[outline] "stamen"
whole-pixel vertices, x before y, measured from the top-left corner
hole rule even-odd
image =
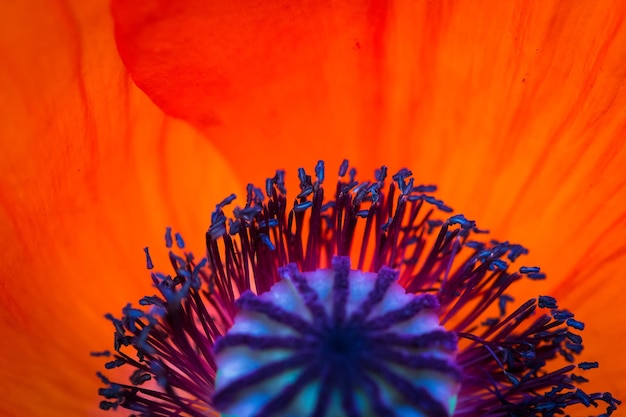
[[[157,294],[141,298],[140,307],[124,306],[121,319],[107,314],[114,328],[113,351],[94,352],[93,356],[106,358],[105,369],[127,369],[128,383],[115,382],[99,373],[103,410],[123,408],[142,416],[219,416],[218,410],[240,417],[253,416],[383,416],[528,417],[552,417],[580,407],[596,407],[608,417],[621,404],[608,393],[586,393],[580,388],[588,379],[573,372],[592,373],[598,362],[575,362],[583,347],[583,324],[568,310],[559,309],[556,299],[546,294],[517,305],[510,291],[518,281],[547,279],[538,266],[512,267],[512,263],[529,251],[521,245],[485,238],[488,231],[480,228],[431,194],[437,189],[432,185],[416,185],[410,170],[402,169],[389,179],[384,166],[376,170],[373,181],[359,181],[346,160],[341,164],[337,184],[326,196],[324,163],[317,163],[313,177],[303,169],[298,171],[300,189],[289,205],[283,170],[265,182],[265,191],[249,184],[243,207],[236,207],[230,217],[224,212],[236,199],[232,194],[216,205],[206,235],[206,257],[197,262],[185,248],[183,237],[168,227],[163,238],[169,254],[173,275],[150,272]],[[152,271],[155,266],[145,247],[146,267]],[[568,366],[554,366],[554,359],[564,360]]]

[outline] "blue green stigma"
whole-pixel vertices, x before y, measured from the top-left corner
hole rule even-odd
[[[437,298],[432,294],[410,295],[397,283],[397,272],[385,267],[376,274],[350,270],[348,257],[335,257],[332,262],[332,269],[301,273],[293,263],[281,270],[282,281],[260,296],[245,292],[237,302],[241,310],[227,335],[216,342],[218,372],[213,400],[215,406],[228,415],[247,417],[307,415],[312,417],[335,416],[451,416],[450,404],[455,402],[461,379],[461,371],[454,362],[457,338],[439,325]]]
[[[319,161],[312,176],[299,169],[300,189],[289,205],[283,171],[268,179],[263,190],[249,184],[246,202],[228,217],[223,211],[236,200],[233,194],[217,205],[206,233],[206,257],[199,260],[185,250],[184,239],[167,228],[165,238],[174,274],[150,273],[158,293],[139,300],[140,309],[127,304],[120,319],[107,314],[114,327],[114,349],[93,354],[110,358],[105,369],[126,368],[129,382],[117,382],[98,372],[103,384],[101,410],[127,409],[140,416],[309,417],[452,417],[548,417],[566,414],[587,415],[585,407],[596,409],[597,416],[609,416],[621,404],[609,393],[587,393],[580,387],[588,380],[580,374],[598,366],[597,362],[576,362],[576,357],[582,350],[582,323],[549,296],[539,296],[510,308],[516,302],[510,291],[518,281],[546,279],[538,266],[511,267],[527,250],[521,245],[484,238],[487,232],[433,196],[433,185],[415,185],[411,172],[403,168],[388,181],[386,166],[376,171],[372,181],[357,181],[355,169],[344,160],[330,198],[326,196],[324,164]],[[146,264],[151,271],[155,266],[146,247]]]

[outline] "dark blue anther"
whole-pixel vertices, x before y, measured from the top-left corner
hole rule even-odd
[[[461,214],[458,214],[451,217],[447,221],[449,225],[458,224],[463,228],[468,229],[474,227],[475,223],[474,221],[468,220]]]
[[[165,236],[165,242],[166,246],[168,249],[172,247],[172,228],[170,227],[166,227]]]
[[[138,309],[132,308],[130,303],[123,308],[122,312],[124,316],[123,319],[126,324],[126,326],[130,331],[134,332],[137,330],[136,325],[137,320],[142,318],[146,315],[142,310]]]
[[[583,345],[570,342],[566,342],[565,345],[566,348],[576,354],[580,354],[581,353],[583,349]]]
[[[222,200],[218,205],[218,207],[222,208],[232,203],[236,198],[236,194],[232,194]]]
[[[489,266],[488,270],[493,270],[497,269],[504,270],[506,269],[508,265],[506,262],[506,261],[499,259],[494,259]]]
[[[565,334],[567,338],[568,339],[572,342],[576,344],[581,344],[583,340],[581,336],[570,332],[566,332]]]
[[[300,186],[302,187],[306,185],[306,180],[307,176],[304,168],[298,168],[298,177],[300,182]]]
[[[401,190],[402,194],[406,196],[407,196],[411,193],[412,187],[413,189],[414,178],[410,178],[409,181],[404,184],[402,189]]]
[[[476,241],[467,241],[466,243],[465,241],[465,246],[477,250],[482,250],[484,247],[484,243]]]
[[[314,192],[314,191],[312,186],[308,186],[304,188],[301,193],[297,195],[297,197],[298,199],[305,198]]]
[[[133,345],[139,348],[146,354],[152,354],[155,352],[155,348],[150,344],[147,341],[149,335],[155,324],[149,324],[142,329],[137,337],[134,338]]]
[[[575,393],[575,394],[582,402],[586,407],[589,407],[591,403],[591,401],[590,397],[586,393],[579,389],[577,389]]]
[[[100,409],[105,411],[112,410],[116,410],[118,406],[118,402],[100,401],[99,406]],[[98,394],[105,395],[104,392],[109,389],[100,389]],[[110,398],[117,397],[117,395],[114,395]]]
[[[112,361],[105,363],[105,368],[108,369],[113,369],[121,366],[127,363],[126,362],[124,359],[123,359],[119,358]]]
[[[590,381],[586,378],[585,377],[573,374],[571,374],[570,377],[571,378],[573,382],[580,383],[586,383]]]
[[[272,178],[267,178],[266,181],[265,185],[266,191],[266,195],[270,198],[271,198],[273,189],[274,181]]]
[[[264,197],[262,189],[261,189],[257,187],[251,186],[249,190],[249,191],[252,195],[253,200],[257,203],[261,203],[263,202],[265,197]]]
[[[146,382],[150,380],[151,378],[150,374],[146,373],[146,372],[139,369],[137,369],[129,378],[132,384],[135,385],[141,385]]]
[[[555,298],[548,296],[539,296],[538,305],[541,308],[545,308],[554,309],[558,308],[557,306],[557,302]]]
[[[111,352],[108,350],[103,350],[105,351],[94,352],[90,352],[90,356],[95,357],[109,357],[111,356]]]
[[[420,185],[413,188],[414,193],[415,192],[424,193],[435,192],[437,189],[437,187],[438,186],[430,184],[432,185]]]
[[[323,183],[324,179],[325,172],[324,171],[324,162],[321,160],[317,162],[315,169],[315,173],[318,180],[320,184]]]
[[[234,235],[238,233],[241,229],[241,221],[237,220],[235,221],[231,221],[229,225],[229,235]]]
[[[499,302],[500,316],[504,316],[506,313],[506,303],[514,301],[514,298],[506,294],[499,297]]]
[[[427,202],[435,206],[441,210],[441,211],[448,212],[452,212],[452,208],[449,207],[445,205],[445,203],[441,200],[439,200],[431,196],[425,195],[421,195],[422,199]]]
[[[212,222],[207,232],[207,233],[212,240],[216,240],[225,235],[226,233],[226,218],[227,217],[223,216],[218,217],[213,217]]]
[[[364,182],[362,182],[355,187],[353,191],[354,192],[358,194],[362,194],[364,191],[365,193],[370,185],[370,183],[366,181]]]
[[[585,326],[584,327],[584,323],[579,321],[572,318],[571,318],[566,321],[567,325],[574,328],[578,330],[583,330]]]
[[[285,175],[285,171],[283,170],[277,170],[274,179],[274,183],[278,189],[282,194],[286,194],[285,182],[284,181]]]
[[[375,173],[375,177],[378,182],[383,182],[386,178],[388,170],[389,169],[385,166],[380,167],[382,168],[376,170]]]
[[[105,318],[111,321],[113,324],[117,333],[124,335],[125,331],[123,325],[123,323],[118,319],[114,317],[109,313],[107,313],[106,315],[105,313]]]
[[[401,168],[397,173],[392,176],[392,179],[397,182],[398,182],[398,184],[406,178],[411,176],[413,174],[412,173],[409,169],[405,168]]]
[[[144,249],[146,260],[146,268],[150,270],[154,268],[154,265],[152,261],[151,257],[149,253],[149,249],[150,248],[146,247]]]
[[[357,171],[354,167],[349,170],[349,176],[350,182],[354,182],[356,175]]]
[[[179,249],[183,249],[185,248],[185,244],[183,239],[180,233],[176,233],[175,236],[176,244]]]
[[[302,203],[296,204],[294,205],[294,209],[292,209],[296,212],[300,212],[304,211],[309,208],[313,205],[313,202],[311,201],[307,201]]]
[[[536,273],[540,272],[540,267],[535,266],[531,267],[522,266],[521,268],[520,266],[519,272],[523,274]]]
[[[492,327],[498,324],[499,323],[499,319],[495,318],[488,318],[481,323],[482,325],[488,327]]]
[[[347,172],[349,165],[349,164],[348,160],[344,159],[341,164],[339,170],[339,177],[344,177]]]
[[[118,398],[121,392],[121,386],[118,384],[112,384],[107,388],[103,388],[99,389],[98,393],[108,399]],[[107,403],[109,404],[113,404],[115,405],[114,409],[117,405],[117,403]]]
[[[582,369],[583,370],[587,370],[597,368],[599,367],[599,365],[597,361],[593,361],[595,362],[582,362],[578,364],[578,368]]]
[[[271,250],[275,250],[275,246],[267,234],[260,234],[260,236],[259,236],[262,242]]]
[[[542,273],[531,273],[527,274],[527,277],[532,280],[543,280],[546,278],[546,274]]]
[[[156,305],[160,307],[165,307],[165,302],[160,298],[156,296],[144,296],[143,298],[139,300],[139,304],[144,306],[151,305]]]
[[[234,211],[234,215],[237,217],[249,222],[253,221],[256,215],[260,213],[262,211],[262,207],[255,205],[256,206],[247,207],[240,209]]]
[[[431,234],[435,228],[439,227],[443,225],[443,221],[439,220],[427,220],[428,228],[428,233]]]
[[[575,316],[574,315],[574,314],[566,310],[555,310],[552,314],[553,318],[558,321],[565,321]]]
[[[276,219],[269,219],[269,221],[267,221],[263,220],[259,222],[259,228],[273,227],[277,227],[279,225],[279,221]]]
[[[534,408],[538,411],[547,411],[555,409],[557,406],[558,405],[554,402],[543,402],[539,404]]]
[[[192,274],[191,283],[191,287],[196,290],[199,290],[201,283],[200,275],[200,271],[206,266],[208,262],[208,258],[203,258],[196,266],[195,264]]]
[[[509,246],[509,250],[508,259],[512,262],[516,261],[516,260],[519,256],[528,254],[528,249],[518,244],[514,244]]]
[[[341,192],[345,194],[346,193],[350,192],[352,189],[358,185],[358,182],[356,181],[351,181],[351,182],[345,185],[341,188]]]

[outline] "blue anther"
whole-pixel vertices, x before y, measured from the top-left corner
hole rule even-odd
[[[548,296],[539,296],[538,305],[541,308],[547,308],[554,309],[558,308],[557,306],[557,302],[555,298]]]
[[[149,253],[149,248],[145,246],[144,250],[146,258],[146,268],[150,270],[154,268],[154,265],[152,261],[151,257]]]
[[[565,335],[570,341],[576,344],[581,344],[583,340],[581,336],[570,332],[566,332]]]
[[[260,236],[259,236],[262,242],[271,250],[275,250],[275,246],[267,234],[260,234]]]
[[[462,214],[458,214],[453,216],[448,219],[448,224],[452,225],[455,224],[459,224],[462,228],[467,229],[469,229],[475,226],[475,222],[470,220],[467,220]]]
[[[566,321],[567,325],[574,328],[578,330],[583,330],[585,326],[584,327],[584,323],[579,321],[572,318],[571,318]]]
[[[347,172],[349,165],[349,161],[346,159],[344,159],[340,166],[339,171],[339,177],[344,177]]]
[[[527,277],[532,280],[542,280],[546,278],[546,274],[542,273],[531,273],[527,274]]]
[[[325,172],[324,171],[324,161],[320,160],[316,163],[315,172],[317,178],[320,183],[323,183],[324,179]]]
[[[587,370],[597,368],[599,367],[599,365],[597,361],[593,362],[582,362],[578,364],[578,367],[583,370]]]
[[[386,179],[388,169],[386,166],[382,166],[381,168],[376,170],[375,173],[375,177],[377,181],[382,182]]]
[[[176,233],[175,236],[176,244],[179,249],[184,249],[185,245],[184,241],[180,233]]]
[[[296,212],[300,212],[304,211],[309,208],[313,205],[313,202],[311,201],[307,201],[302,203],[296,204],[294,205],[294,209],[292,209]]]
[[[506,313],[506,304],[509,302],[514,301],[514,298],[508,295],[505,294],[499,297],[499,304],[500,316],[504,316]]]
[[[307,176],[305,171],[304,168],[300,167],[302,168],[298,168],[298,176],[300,183],[301,186],[303,186],[306,184],[306,180]]]
[[[435,185],[419,185],[415,187],[414,186],[412,191],[422,193],[434,192],[437,190],[437,186]]]
[[[218,205],[218,207],[222,208],[230,204],[236,199],[236,195],[234,193],[230,195],[222,200]]]
[[[166,246],[168,249],[172,247],[172,228],[170,227],[166,227],[165,236],[165,240]]]

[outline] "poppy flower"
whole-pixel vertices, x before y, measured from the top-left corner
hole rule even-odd
[[[624,6],[580,2],[575,5],[510,3],[478,9],[469,4],[308,3],[294,8],[252,2],[236,9],[207,10],[198,18],[177,3],[151,3],[148,10],[114,3],[112,15],[106,1],[41,3],[42,14],[25,5],[2,5],[4,58],[2,113],[2,229],[5,245],[1,317],[5,340],[1,369],[4,397],[0,410],[7,415],[93,415],[98,381],[91,378],[100,361],[85,356],[107,344],[111,336],[102,314],[152,291],[136,253],[145,246],[157,247],[165,224],[184,232],[189,247],[201,248],[210,210],[222,197],[234,191],[243,196],[243,181],[260,182],[267,173],[280,166],[290,172],[324,158],[331,166],[347,155],[362,173],[384,164],[411,167],[420,181],[439,184],[441,198],[491,230],[491,235],[523,243],[531,251],[527,262],[540,265],[550,279],[515,291],[516,301],[549,292],[587,324],[582,359],[597,358],[601,363],[586,391],[608,390],[623,399],[621,386],[624,316],[619,310],[620,273],[624,270],[624,202],[622,164],[624,157]]]
[[[570,311],[560,309],[552,296],[538,296],[507,312],[507,304],[513,301],[508,288],[523,277],[533,280],[546,278],[537,266],[523,266],[513,273],[509,266],[528,251],[523,246],[507,242],[475,240],[486,232],[459,213],[441,221],[440,216],[453,210],[430,194],[437,187],[415,184],[410,171],[403,169],[392,176],[393,182],[387,189],[388,167],[380,167],[372,181],[356,181],[356,170],[343,161],[333,198],[325,199],[325,164],[319,160],[313,176],[299,169],[299,193],[289,207],[283,170],[267,180],[265,190],[249,185],[245,207],[237,208],[229,220],[223,210],[236,199],[233,194],[217,205],[206,233],[207,257],[197,261],[192,253],[168,252],[174,274],[152,273],[152,280],[159,294],[142,298],[138,303],[150,309],[124,307],[121,318],[108,314],[115,328],[114,351],[95,352],[95,356],[113,357],[104,365],[108,369],[124,368],[131,373],[128,382],[110,380],[99,372],[104,385],[100,407],[105,410],[124,408],[145,416],[233,414],[242,417],[285,416],[478,416],[552,416],[571,411],[570,406],[606,406],[603,416],[611,415],[621,403],[608,393],[586,393],[575,385],[589,380],[575,373],[575,356],[583,351],[582,338],[577,332],[585,328]],[[577,370],[597,369],[597,362],[580,362]],[[165,246],[173,248],[172,230],[166,229]],[[155,268],[149,250],[145,248],[147,269]],[[174,235],[178,249],[186,248],[181,234]],[[559,357],[570,364],[551,369]]]

